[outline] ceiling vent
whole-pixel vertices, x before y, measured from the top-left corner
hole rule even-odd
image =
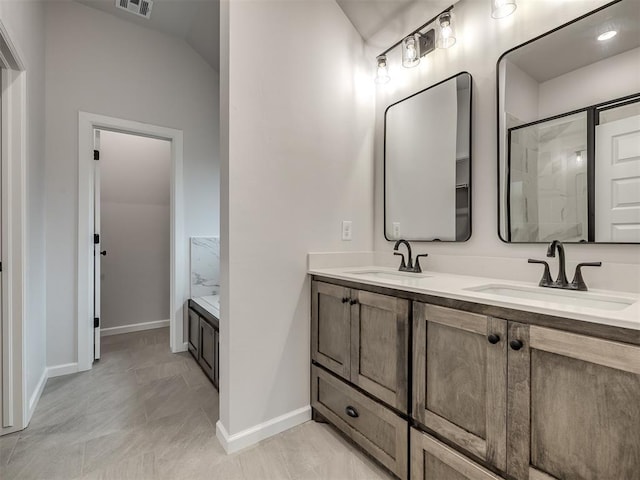
[[[149,19],[150,17],[153,4],[153,1],[149,0],[116,0],[116,7],[145,18]]]

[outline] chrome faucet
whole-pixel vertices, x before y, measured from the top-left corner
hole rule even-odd
[[[557,288],[570,290],[587,291],[588,289],[581,272],[581,268],[585,266],[601,266],[602,262],[589,262],[579,263],[576,267],[574,278],[570,284],[567,280],[566,274],[565,253],[563,244],[558,240],[554,240],[550,244],[547,251],[547,257],[555,258],[557,250],[558,254],[559,266],[557,279],[554,282],[551,276],[549,266],[547,262],[541,260],[529,259],[528,263],[542,264],[545,266],[542,278],[538,284],[542,287]]]
[[[423,254],[417,255],[415,261],[415,266],[413,263],[412,252],[410,244],[407,240],[401,239],[395,243],[394,248],[394,254],[402,257],[400,266],[399,271],[409,272],[416,273],[421,273],[422,271],[419,261],[420,257],[427,257],[429,254]],[[404,253],[398,252],[399,246],[402,244],[406,245],[408,252],[408,261],[405,261]]]

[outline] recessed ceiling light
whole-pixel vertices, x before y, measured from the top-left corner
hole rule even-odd
[[[610,30],[599,35],[597,38],[598,41],[605,41],[610,39],[617,35],[617,31],[613,30]]]

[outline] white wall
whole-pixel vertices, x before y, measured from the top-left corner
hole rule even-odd
[[[26,131],[27,138],[26,233],[27,249],[25,314],[26,360],[26,389],[27,399],[31,399],[38,386],[39,381],[43,378],[46,366],[46,349],[45,326],[46,322],[45,295],[45,247],[44,210],[45,144],[44,140],[45,88],[44,8],[41,2],[31,2],[2,0],[0,4],[0,19],[15,43],[26,69],[27,92]]]
[[[578,2],[559,2],[555,0],[521,1],[514,15],[502,20],[493,20],[490,15],[490,1],[461,0],[453,9],[457,24],[457,44],[448,50],[437,50],[413,70],[400,67],[399,48],[390,59],[392,81],[386,85],[377,87],[375,160],[376,168],[376,218],[374,234],[376,250],[382,251],[381,259],[395,265],[396,259],[391,256],[391,243],[386,241],[383,235],[382,168],[383,114],[386,106],[408,95],[464,70],[473,76],[473,180],[473,233],[469,242],[458,244],[417,243],[415,251],[431,253],[422,268],[486,276],[488,271],[494,277],[536,282],[541,276],[541,269],[525,264],[528,257],[544,257],[546,250],[545,245],[525,245],[505,244],[499,240],[497,233],[496,116],[496,62],[503,52],[513,47],[606,3],[601,0],[582,0]],[[584,273],[590,287],[640,292],[640,249],[634,245],[570,245],[567,249],[567,267],[571,270],[577,261],[602,260],[604,267]],[[368,59],[372,71],[377,50],[369,49]],[[407,32],[398,32],[399,39]]]
[[[334,1],[270,1],[221,2],[221,93],[222,103],[223,147],[222,160],[223,210],[221,228],[221,394],[220,423],[231,436],[272,419],[309,405],[310,286],[306,274],[306,256],[309,251],[366,250],[372,248],[373,194],[372,144],[373,138],[373,85],[368,62],[364,63],[362,40]],[[340,240],[341,220],[353,221],[353,242]]]
[[[46,169],[47,219],[47,362],[49,366],[76,362],[76,303],[75,293],[76,276],[77,220],[78,110],[184,130],[185,236],[217,234],[219,205],[218,148],[218,74],[183,41],[134,24],[77,3],[66,0],[46,3],[46,121],[47,129],[46,142],[48,154]],[[184,282],[188,282],[189,272],[185,267]],[[185,238],[185,257],[188,253],[188,243]]]
[[[636,48],[573,71],[539,84],[539,119],[600,103],[640,92],[640,48]]]
[[[101,221],[101,247],[108,252],[101,260],[101,329],[169,319],[170,309],[170,197],[171,147],[170,141],[106,131],[102,131],[100,137]]]

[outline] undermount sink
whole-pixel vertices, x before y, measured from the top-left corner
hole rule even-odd
[[[505,297],[554,303],[576,307],[581,307],[615,311],[624,309],[635,303],[634,299],[596,294],[591,293],[539,287],[512,286],[508,285],[490,284],[465,289],[465,290]]]
[[[362,270],[358,271],[345,272],[352,275],[360,275],[364,276],[377,278],[379,279],[396,281],[410,279],[415,279],[428,278],[431,276],[420,273],[404,272],[399,271],[395,272],[380,270],[367,270],[365,271]]]

